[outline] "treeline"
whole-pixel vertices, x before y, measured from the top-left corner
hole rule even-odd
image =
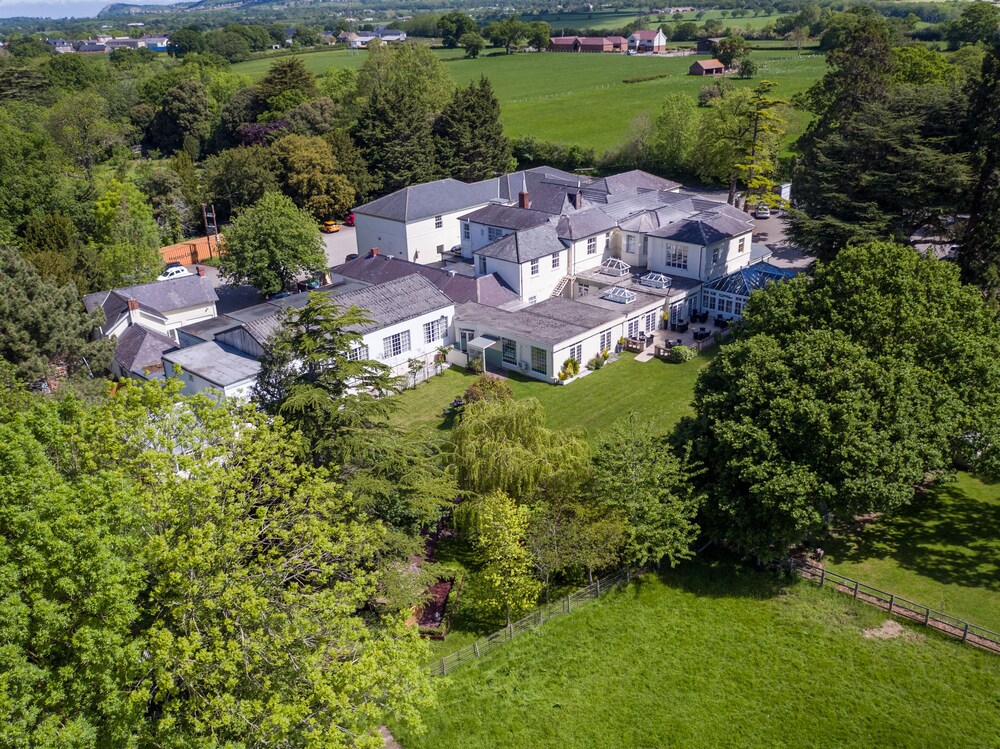
[[[317,221],[345,215],[354,205],[403,186],[448,175],[471,182],[514,169],[510,147],[502,131],[498,104],[487,79],[457,90],[437,58],[425,47],[405,45],[371,50],[359,71],[332,70],[316,79],[295,57],[278,60],[258,84],[231,72],[226,61],[209,52],[185,51],[176,61],[154,58],[134,50],[115,50],[108,62],[74,55],[4,60],[0,69],[0,231],[43,276],[74,283],[81,292],[150,280],[161,263],[156,248],[201,231],[201,203],[214,204],[223,222],[270,193],[280,191]]]

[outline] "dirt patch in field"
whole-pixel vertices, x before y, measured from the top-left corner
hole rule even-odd
[[[897,621],[892,619],[885,619],[880,627],[871,629],[862,630],[862,634],[865,638],[872,639],[892,639],[900,637],[910,640],[923,640],[923,636],[916,633],[901,624]]]

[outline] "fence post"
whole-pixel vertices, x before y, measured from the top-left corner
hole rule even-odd
[[[599,597],[601,593],[600,582],[600,578],[598,578],[596,584],[597,588],[596,593],[597,591],[597,597]]]
[[[571,596],[572,595],[568,594],[566,599],[567,605],[567,612],[571,612]]]
[[[825,568],[821,568],[820,571],[820,575],[819,586],[822,587],[825,581]]]
[[[925,607],[925,615],[924,624],[925,626],[929,624],[930,613],[930,609]]]
[[[965,622],[965,625],[962,640],[963,643],[967,641],[968,636],[969,632],[969,626],[970,626],[968,622]]]
[[[512,623],[508,623],[507,630],[508,628],[508,640],[512,640],[513,638],[513,625]]]
[[[626,569],[626,581],[627,583],[630,582],[630,569],[628,566]]]
[[[478,641],[477,641],[473,643],[474,653],[476,658],[480,658],[480,654],[478,646]]]
[[[858,595],[859,583],[860,582],[856,581],[854,583],[853,597],[856,599]]]
[[[441,658],[441,667],[442,675],[446,675],[447,671],[446,662],[445,658]]]
[[[890,594],[889,606],[888,611],[891,615],[893,611],[894,599],[894,594]]]

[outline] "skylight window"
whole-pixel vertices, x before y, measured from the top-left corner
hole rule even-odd
[[[602,296],[602,298],[611,301],[622,304],[628,304],[634,302],[636,299],[636,293],[620,287],[610,287]]]
[[[663,274],[655,272],[651,272],[642,276],[639,280],[640,284],[647,287],[661,289],[669,288],[671,284],[671,279],[667,276]]]
[[[600,272],[605,275],[620,277],[628,275],[632,266],[617,258],[609,258],[602,263]]]

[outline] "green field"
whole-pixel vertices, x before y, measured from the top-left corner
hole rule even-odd
[[[543,21],[549,24],[552,36],[573,35],[583,29],[604,30],[619,30],[638,19],[638,10],[617,10],[611,11],[548,13],[531,16],[522,16],[522,21]],[[728,13],[724,16],[722,10],[710,10],[702,13],[700,20],[696,18],[698,11],[676,14],[644,15],[646,28],[653,29],[664,25],[668,30],[674,22],[694,21],[700,25],[711,19],[719,19],[725,27],[735,29],[758,29],[777,21],[784,14],[761,15],[757,16],[749,15],[742,18],[734,18]]]
[[[553,53],[491,55],[475,60],[464,60],[460,51],[436,49],[457,84],[463,85],[484,75],[491,79],[499,99],[506,131],[512,136],[531,135],[541,139],[580,145],[602,150],[620,143],[627,135],[630,122],[639,114],[657,115],[665,95],[680,92],[694,97],[707,81],[686,74],[694,57],[665,58],[616,55]],[[761,67],[759,78],[778,82],[777,95],[786,98],[804,90],[826,72],[824,56],[785,50],[758,50],[753,54]],[[300,55],[305,65],[317,75],[332,67],[359,68],[367,53],[342,50],[328,50]],[[260,78],[273,61],[266,58],[233,65],[233,71]],[[806,112],[790,111],[789,139],[801,133],[809,120]],[[666,73],[665,78],[633,84],[623,84],[623,79]],[[732,79],[736,87],[755,86],[757,82]]]
[[[918,497],[898,514],[858,528],[853,528],[824,545],[827,555],[824,560],[831,569],[868,584],[995,631],[1000,631],[1000,482],[987,483],[968,474],[959,474],[957,481]]]
[[[691,404],[694,383],[710,356],[703,356],[684,364],[670,364],[655,359],[648,362],[636,362],[632,354],[623,354],[620,360],[565,386],[555,386],[512,373],[510,379],[516,398],[536,397],[544,407],[548,426],[554,428],[583,428],[592,441],[630,409],[638,411],[650,420],[657,431],[666,432],[683,416],[692,413]],[[441,415],[447,405],[464,391],[476,377],[454,367],[397,397],[399,408],[393,421],[400,427],[447,431],[451,423]]]
[[[439,682],[438,705],[424,714],[427,731],[420,736],[396,729],[396,737],[406,749],[440,747],[553,749],[687,747],[1000,747],[1000,659],[916,626],[904,625],[896,638],[866,637],[864,631],[881,628],[885,614],[848,598],[727,562],[699,560],[609,595],[508,644],[474,664],[463,665]]]

